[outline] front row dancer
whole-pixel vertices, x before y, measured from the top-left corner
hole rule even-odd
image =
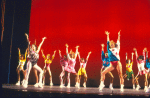
[[[121,92],[124,90],[124,80],[122,74],[122,65],[120,61],[119,50],[120,52],[120,30],[118,33],[118,39],[116,44],[112,39],[110,42],[109,37],[109,32],[107,31],[105,32],[107,36],[107,46],[108,56],[110,59],[110,66],[105,69],[101,74],[101,81],[99,90],[101,91],[104,87],[105,74],[106,74],[111,71],[114,70],[115,66],[116,68],[117,69],[120,80],[121,90],[120,88]]]
[[[108,52],[107,50],[104,55],[104,51],[104,44],[101,44],[102,48],[102,54],[101,54],[103,65],[101,69],[101,73],[100,71],[101,75],[103,71],[104,70],[108,67],[110,66],[110,60],[108,56]],[[109,87],[112,91],[113,89],[113,81],[114,77],[112,73],[110,72],[107,73],[107,74],[110,78],[110,83]],[[99,87],[100,87],[100,86],[99,85]]]
[[[80,58],[80,53],[78,51],[78,55],[80,64],[80,69],[78,71],[78,81],[76,82],[79,82],[75,84],[79,84],[76,86],[80,87],[81,74],[82,75],[84,76],[84,81],[83,86],[86,87],[87,76],[86,71],[85,69],[88,61],[89,55],[90,57],[91,52],[89,52],[87,58],[86,59],[82,58]]]
[[[147,75],[148,73],[144,66],[145,66],[145,62],[146,62],[145,56],[146,48],[144,48],[143,53],[143,55],[138,56],[137,49],[136,48],[132,49],[135,51],[136,58],[138,70],[138,73],[136,77],[135,78],[136,83],[135,81],[136,85],[137,84],[136,90],[139,90],[140,88],[138,81],[139,78],[144,75],[145,79],[144,77],[145,85],[144,91],[147,92],[149,91],[147,86],[148,84],[147,79]]]
[[[43,52],[43,50],[41,50],[42,55],[44,59],[45,64],[44,68],[43,79],[43,85],[45,85],[45,76],[47,71],[48,71],[50,78],[49,77],[50,81],[50,86],[53,86],[52,78],[52,74],[50,69],[50,65],[52,62],[55,56],[56,50],[54,51],[54,55],[53,53],[51,60],[50,58],[50,54],[47,54],[46,58]]]
[[[23,85],[23,87],[27,88],[28,86],[28,82],[30,71],[32,67],[40,72],[39,75],[39,81],[38,86],[41,88],[43,88],[42,81],[42,76],[43,72],[41,68],[37,65],[37,62],[39,58],[39,52],[41,47],[43,43],[46,38],[47,37],[42,38],[42,41],[38,47],[38,49],[35,44],[32,44],[32,47],[30,46],[29,39],[27,34],[25,34],[27,38],[29,51],[28,57],[29,59],[27,65],[27,73],[26,77],[25,82]]]
[[[133,57],[134,53],[132,53],[132,62],[129,58],[128,60],[127,54],[126,52],[126,73],[123,77],[123,78],[127,78],[127,80],[131,79],[132,78],[133,89],[135,89],[134,75],[132,68],[133,64]]]

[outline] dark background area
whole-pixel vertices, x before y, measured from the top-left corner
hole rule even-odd
[[[10,60],[10,82],[8,83],[16,83],[17,79],[17,75],[16,70],[18,63],[18,49],[19,47],[23,55],[27,47],[27,43],[25,35],[25,33],[29,33],[29,29],[30,15],[31,4],[31,0],[6,0],[4,22],[5,20],[4,27],[4,32],[2,46],[2,54],[1,58],[2,62],[1,67],[2,65],[2,71],[1,73],[2,77],[1,79],[2,83],[7,83],[8,79],[9,65],[9,58]],[[10,56],[11,38],[12,35],[12,44],[11,55],[11,59]],[[14,16],[14,20],[13,22],[13,18]],[[13,31],[13,36],[12,34]]]

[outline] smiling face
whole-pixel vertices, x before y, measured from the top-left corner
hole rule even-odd
[[[110,48],[115,48],[115,43],[112,39],[109,44]]]

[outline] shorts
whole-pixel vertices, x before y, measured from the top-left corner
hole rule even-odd
[[[141,71],[139,71],[139,75],[143,75],[148,73],[149,72],[145,69]]]
[[[16,68],[20,71],[23,70],[24,65],[23,67],[23,65],[20,65]]]
[[[78,75],[82,75],[86,74],[86,72],[85,68],[80,68],[78,71]]]
[[[132,74],[134,74],[132,70],[131,72],[126,71],[127,76],[127,80],[132,79]]]
[[[119,61],[110,61],[110,62],[113,66],[117,66],[118,62]]]

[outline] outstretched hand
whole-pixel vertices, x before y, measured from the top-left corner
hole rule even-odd
[[[56,50],[53,52],[56,53]]]
[[[20,51],[19,47],[18,50]]]
[[[88,53],[91,54],[91,51]]]
[[[60,53],[61,53],[60,49],[59,52]]]
[[[107,31],[105,31],[105,34],[107,35],[111,34]]]
[[[65,46],[68,47],[69,47],[67,43]]]
[[[103,47],[106,45],[102,44],[100,45]]]
[[[147,48],[145,48],[142,50],[146,52],[147,50]]]
[[[47,37],[43,37],[42,40],[45,40],[46,38]]]
[[[28,34],[26,32],[25,35],[27,38],[28,40]]]
[[[137,49],[135,48],[132,49],[135,51],[137,51]]]
[[[77,48],[79,48],[79,46],[74,47]]]
[[[134,55],[133,51],[131,54]]]

